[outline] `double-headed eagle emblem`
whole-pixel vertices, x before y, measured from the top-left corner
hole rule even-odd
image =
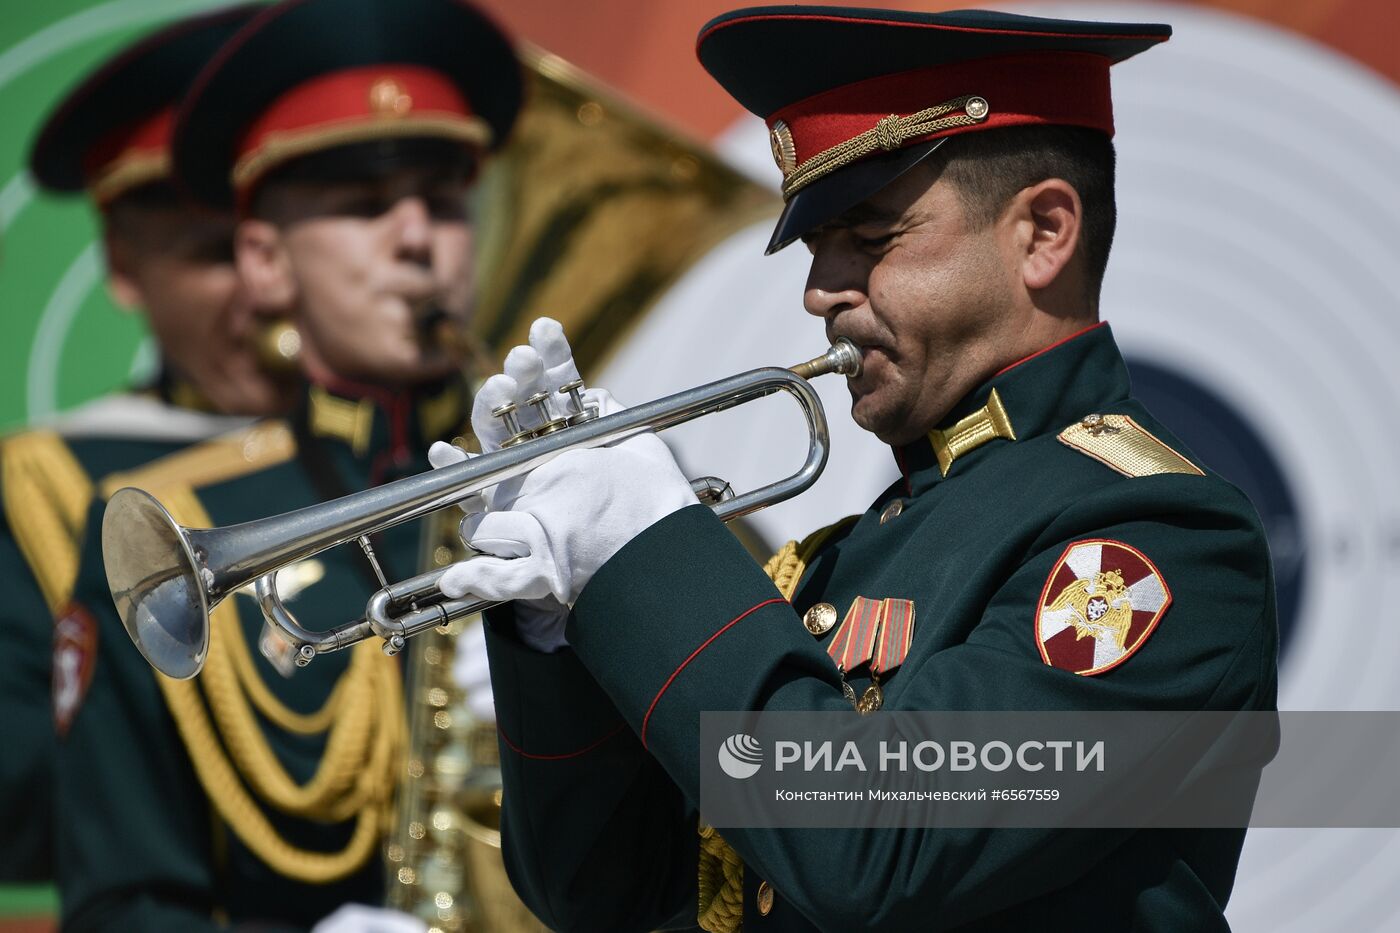
[[[1131,600],[1121,570],[1096,572],[1092,577],[1076,579],[1068,584],[1047,608],[1048,611],[1071,610],[1077,640],[1086,637],[1110,636],[1119,650],[1124,650],[1125,642],[1132,620]]]

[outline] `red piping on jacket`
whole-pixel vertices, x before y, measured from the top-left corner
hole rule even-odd
[[[662,696],[683,669],[716,639],[731,627],[759,609],[772,604],[788,602],[780,597],[774,597],[759,603],[745,611],[715,632],[691,653],[671,674],[653,699],[643,719],[640,734],[640,738],[644,747],[647,747],[646,735],[650,717]]]
[[[1012,363],[995,373],[992,378],[999,377],[1012,369],[1054,349],[1093,330],[1106,325],[1108,321],[1100,321],[1064,338],[1025,357]]]
[[[534,754],[526,752],[513,743],[501,728],[497,727],[498,734],[504,744],[517,754],[528,759],[545,761],[562,760],[581,756],[600,746],[621,732],[626,726],[625,721],[615,729],[594,742],[583,748],[573,752],[551,755]]]

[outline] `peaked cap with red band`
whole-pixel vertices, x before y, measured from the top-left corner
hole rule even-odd
[[[57,193],[88,191],[99,204],[105,204],[131,189],[168,177],[170,169],[170,133],[178,98],[225,42],[264,8],[260,5],[243,5],[183,20],[152,33],[110,59],[67,94],[45,122],[30,152],[29,171],[42,188]]]
[[[455,144],[474,152],[493,150],[505,141],[520,109],[523,90],[521,68],[508,38],[487,16],[464,0],[285,0],[260,15],[237,34],[199,76],[176,119],[173,150],[176,175],[198,199],[215,206],[234,206],[273,170],[301,157],[349,153],[368,172],[389,167],[421,141]]]
[[[974,10],[928,13],[811,6],[771,6],[737,10],[714,19],[701,30],[696,49],[701,63],[737,101],[768,123],[774,158],[783,174],[784,209],[767,250],[770,254],[878,192],[955,135],[1012,126],[1047,124],[1087,127],[1113,135],[1108,67],[1171,37],[1170,26],[1069,21]]]

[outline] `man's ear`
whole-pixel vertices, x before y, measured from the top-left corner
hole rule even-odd
[[[281,232],[275,225],[263,220],[246,219],[239,222],[235,234],[235,263],[242,284],[255,305],[274,308],[290,308],[293,304],[297,295],[296,282]]]
[[[1078,192],[1065,180],[1052,177],[1029,187],[1015,195],[1013,209],[1020,222],[1023,282],[1029,291],[1041,291],[1057,283],[1066,284],[1066,271],[1077,252],[1082,231],[1083,207]]]
[[[135,263],[130,246],[119,237],[107,233],[104,238],[104,248],[106,256],[108,274],[106,280],[106,287],[109,295],[115,304],[124,311],[138,311],[144,309],[146,303],[143,291],[135,274]]]

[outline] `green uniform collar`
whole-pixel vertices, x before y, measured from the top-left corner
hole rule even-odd
[[[999,446],[1062,430],[1068,425],[1130,396],[1129,373],[1107,323],[1101,322],[1005,368],[967,395],[933,431],[909,444],[892,448],[910,495],[917,495],[950,477],[969,470]]]
[[[322,446],[334,451],[337,461],[352,461],[365,471],[370,485],[423,469],[425,450],[436,440],[449,439],[466,429],[468,394],[463,380],[455,379],[398,390],[334,379],[308,385],[299,401],[293,421]]]

